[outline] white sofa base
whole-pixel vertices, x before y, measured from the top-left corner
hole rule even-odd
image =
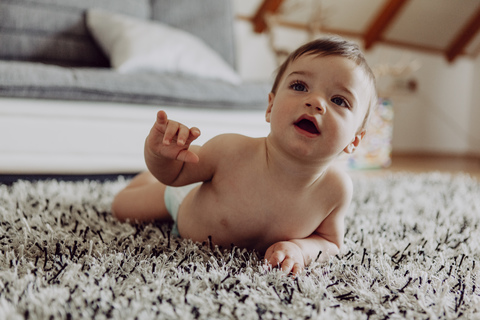
[[[262,110],[224,110],[203,108],[185,108],[162,106],[153,106],[97,102],[0,98],[0,174],[96,174],[129,173],[145,170],[143,155],[143,146],[145,138],[155,120],[156,112],[161,109],[165,110],[170,118],[180,121],[189,126],[197,126],[203,133],[196,143],[201,144],[216,135],[229,132],[255,137],[267,136],[269,129]]]

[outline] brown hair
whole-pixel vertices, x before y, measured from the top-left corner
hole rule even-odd
[[[277,72],[271,92],[275,94],[278,88],[280,82],[287,68],[290,64],[301,56],[310,54],[317,55],[321,57],[332,55],[344,57],[353,61],[362,69],[371,81],[373,95],[370,100],[365,117],[360,129],[364,129],[370,117],[371,111],[377,103],[377,96],[375,86],[375,77],[364,56],[358,45],[354,42],[348,41],[336,36],[330,36],[328,37],[320,38],[307,43],[303,45],[289,55],[287,58],[277,70]]]

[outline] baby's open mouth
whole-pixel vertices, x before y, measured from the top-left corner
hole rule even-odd
[[[307,119],[302,119],[295,123],[295,127],[296,126],[301,129],[312,134],[320,134],[320,133],[316,125],[311,121]]]

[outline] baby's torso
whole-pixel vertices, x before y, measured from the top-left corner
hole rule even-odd
[[[228,248],[232,244],[237,246],[256,250],[263,253],[269,246],[278,241],[305,238],[312,234],[334,208],[335,199],[321,197],[321,191],[324,186],[313,186],[307,190],[300,190],[284,185],[279,185],[278,181],[265,178],[261,168],[251,164],[259,162],[242,160],[237,163],[229,163],[234,166],[236,170],[219,169],[212,181],[205,182],[188,194],[179,209],[178,220],[179,231],[182,236],[201,242],[211,236],[213,243]]]

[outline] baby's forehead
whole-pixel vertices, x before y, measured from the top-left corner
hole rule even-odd
[[[362,78],[360,85],[365,82],[373,83],[373,81],[368,70],[352,58],[336,54],[305,53],[290,61],[285,70],[284,78],[292,73],[302,73],[320,76],[326,74],[322,72],[315,73],[317,67],[330,72],[327,76],[345,75],[344,80],[348,81],[352,75],[352,77],[358,77]],[[325,62],[328,60],[337,60],[335,61],[331,61]],[[339,81],[342,77],[338,77]]]

